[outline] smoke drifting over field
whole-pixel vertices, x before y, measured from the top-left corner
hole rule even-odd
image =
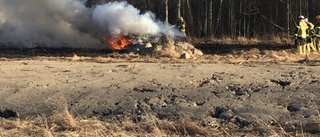
[[[182,35],[177,30],[170,27],[170,25],[166,25],[162,22],[156,20],[154,14],[149,12],[147,13],[141,14],[139,10],[135,8],[131,5],[125,2],[115,2],[97,6],[90,9],[84,6],[85,0],[4,0],[0,0],[0,47],[25,47],[27,48],[39,46],[46,47],[50,47],[99,48],[105,48],[99,40],[100,36],[105,35],[113,35],[115,36],[121,33],[125,34],[146,35],[158,35],[162,33],[172,36]]]
[[[169,35],[173,37],[178,36],[183,36],[177,29],[173,29],[170,25],[166,25],[160,21],[156,21],[154,13],[148,12],[140,15],[140,11],[131,5],[126,2],[112,2],[114,3],[109,3],[102,5],[97,6],[93,11],[93,17],[94,21],[98,23],[100,27],[107,31],[112,35],[118,35],[122,33],[125,35],[129,34],[144,35],[155,35],[164,34]]]
[[[83,21],[89,17],[88,14],[89,10],[83,5],[83,1],[79,0],[0,0],[0,43],[5,46],[16,47],[32,47],[36,46],[57,47],[65,46],[82,47],[88,47],[99,43],[98,40],[90,36],[88,32],[86,32],[87,27],[83,25],[87,23]]]

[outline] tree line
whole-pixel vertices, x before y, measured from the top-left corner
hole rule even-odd
[[[297,24],[297,18],[299,15],[303,15],[308,18],[311,22],[315,23],[316,21],[315,16],[320,14],[320,0],[126,0],[131,4],[143,12],[147,11],[151,11],[156,14],[157,18],[163,21],[167,21],[171,24],[176,24],[179,16],[181,16],[185,19],[187,28],[187,35],[190,37],[202,38],[219,37],[229,37],[234,38],[238,37],[257,38],[263,38],[271,36],[278,36],[291,35],[295,29]],[[91,6],[117,0],[87,0],[87,6]]]

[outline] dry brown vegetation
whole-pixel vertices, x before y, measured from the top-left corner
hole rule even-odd
[[[266,136],[278,137],[283,136],[293,137],[294,136],[312,136],[312,135],[299,132],[288,133],[282,128],[280,124],[272,126],[262,122],[261,126],[250,129],[247,129],[245,132],[241,131],[233,131],[229,130],[222,125],[213,120],[209,127],[204,127],[189,119],[182,118],[174,121],[166,120],[160,120],[152,115],[148,115],[144,121],[134,122],[128,119],[121,121],[116,120],[104,121],[93,118],[87,118],[73,117],[66,108],[65,110],[55,113],[50,116],[38,116],[33,118],[19,119],[13,119],[9,120],[4,118],[0,119],[0,137],[25,136],[33,136],[52,137],[56,136],[71,137],[96,137],[119,136],[129,137],[130,136],[243,136],[247,137]]]
[[[238,45],[236,44],[245,45],[253,45],[266,44],[271,45],[269,44],[279,45],[294,44],[293,41],[294,43],[293,37],[279,36],[269,35],[271,36],[264,36],[264,38],[255,38],[239,37],[233,38],[229,37],[215,38],[217,37],[207,38],[198,39],[196,38],[190,38],[190,41],[194,43],[198,43],[207,44],[205,43],[211,44],[228,45]]]
[[[32,57],[32,59],[49,60],[59,60],[70,61],[93,62],[105,63],[118,62],[134,62],[157,63],[230,63],[234,64],[257,63],[266,63],[289,64],[300,64],[302,63],[310,65],[319,65],[320,61],[320,54],[316,52],[311,52],[309,55],[307,61],[304,56],[301,56],[296,53],[295,49],[279,50],[263,50],[254,48],[247,50],[232,50],[228,53],[222,54],[204,55],[201,57],[194,58],[189,60],[176,58],[173,58],[169,56],[162,55],[162,56],[145,55],[133,54],[135,53],[121,54],[117,53],[117,52],[103,56],[101,55],[95,57],[91,56],[82,56],[75,54],[71,57],[50,57],[38,56]],[[8,58],[2,58],[1,60],[11,60]]]
[[[64,111],[56,113],[48,117],[40,116],[34,118],[9,120],[5,119],[0,119],[0,137],[23,136],[41,136],[45,137],[60,136],[69,136],[67,137],[81,136],[85,137],[92,136],[156,136],[183,136],[192,135],[190,136],[198,135],[202,136],[215,135],[219,135],[223,134],[223,130],[213,129],[202,127],[198,125],[194,122],[189,121],[185,119],[181,119],[177,121],[159,120],[153,116],[148,116],[147,120],[143,122],[136,123],[130,120],[125,120],[121,122],[116,120],[112,121],[101,121],[97,119],[93,118],[88,119],[80,118],[76,118],[72,116],[66,109]]]

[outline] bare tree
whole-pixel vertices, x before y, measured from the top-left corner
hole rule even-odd
[[[181,17],[181,0],[178,0],[177,12],[177,16],[178,18]]]
[[[131,4],[135,6],[136,8],[141,9],[141,12],[150,11],[154,12],[157,18],[166,22],[167,23],[175,23],[178,17],[183,16],[187,25],[187,32],[190,37],[212,37],[210,36],[221,37],[225,36],[234,37],[262,37],[265,35],[276,35],[283,32],[288,36],[292,35],[288,31],[295,29],[297,18],[300,14],[308,17],[310,21],[315,21],[315,16],[320,14],[320,4],[320,0],[138,0],[126,0]],[[108,2],[116,1],[118,0],[88,0],[86,4],[89,8],[96,4],[100,4]]]
[[[168,0],[164,0],[165,4],[165,14],[166,12],[165,16],[166,20],[165,18],[165,23],[168,24],[169,24],[169,18],[168,20],[169,16],[169,13]]]

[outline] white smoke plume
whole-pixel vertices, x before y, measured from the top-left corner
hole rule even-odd
[[[37,46],[46,47],[61,47],[84,48],[106,48],[102,44],[99,37],[103,35],[133,34],[138,35],[158,35],[162,33],[174,37],[182,34],[176,29],[174,29],[169,25],[167,25],[160,21],[156,21],[154,14],[148,12],[141,15],[139,10],[126,2],[114,2],[96,6],[92,9],[87,8],[84,4],[87,0],[0,0],[0,48],[7,47],[32,48]]]
[[[87,28],[82,28],[84,25],[84,19],[87,18],[89,10],[84,5],[82,0],[0,0],[0,46],[11,47],[26,47],[28,48],[37,46],[52,47],[73,47],[77,48],[82,47],[88,47],[97,46],[100,42],[98,39],[94,38],[86,32]]]
[[[126,2],[113,2],[102,5],[98,5],[93,11],[93,20],[98,23],[102,30],[106,31],[112,35],[116,36],[122,34],[126,35],[131,34],[140,35],[160,35],[164,34],[172,37],[181,36],[185,36],[178,31],[175,27],[155,19],[155,15],[151,12],[147,12],[142,14],[140,13],[141,11]]]

